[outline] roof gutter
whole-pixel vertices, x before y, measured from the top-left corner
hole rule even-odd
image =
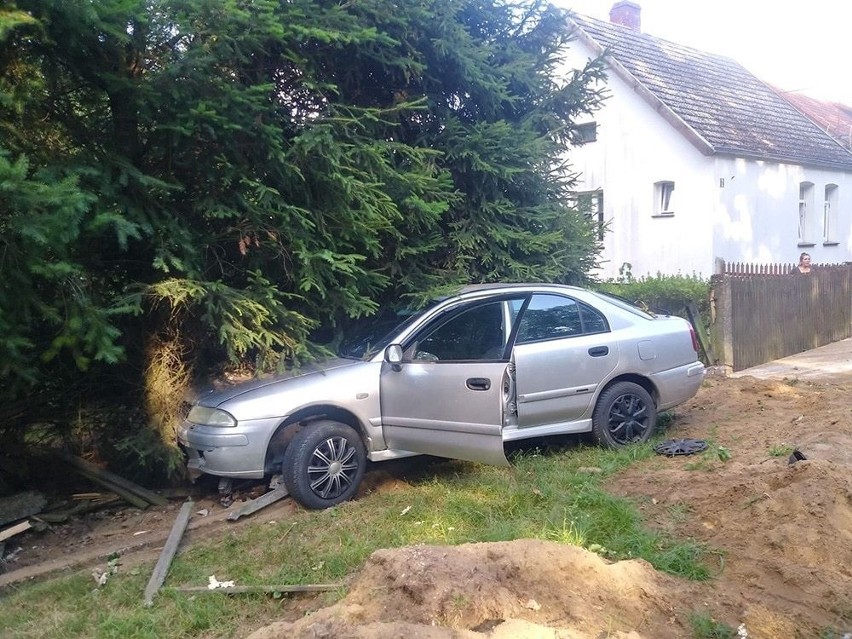
[[[745,159],[759,162],[792,165],[823,170],[831,170],[852,173],[852,164],[836,162],[824,162],[803,160],[796,158],[777,155],[759,155],[732,148],[720,148],[715,153],[720,156],[728,156],[737,159]]]
[[[581,41],[588,46],[600,56],[606,56],[607,65],[659,114],[705,156],[714,155],[717,151],[710,143],[640,82],[616,59],[606,55],[606,50],[585,32],[579,24],[571,20]]]

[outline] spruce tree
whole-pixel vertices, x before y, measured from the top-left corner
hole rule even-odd
[[[269,366],[309,356],[312,329],[371,314],[383,301],[405,299],[414,304],[460,283],[505,280],[582,281],[599,254],[595,227],[570,204],[573,176],[566,164],[577,116],[599,106],[602,68],[598,60],[567,79],[554,73],[570,37],[564,13],[542,2],[435,0],[416,2],[309,0],[5,0],[0,5],[0,316],[3,394],[6,401],[57,376],[102,376],[122,365],[123,378],[138,386],[164,343],[185,363],[205,350],[215,358]]]

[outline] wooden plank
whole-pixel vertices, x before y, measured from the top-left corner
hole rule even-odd
[[[193,586],[177,587],[173,589],[178,592],[195,593],[215,593],[234,594],[257,593],[284,593],[307,592],[319,592],[337,590],[345,586],[341,583],[333,583],[331,584],[289,585],[269,585],[247,586],[238,586],[211,588],[203,586]]]
[[[0,542],[13,536],[29,530],[32,526],[29,521],[24,521],[0,531]]]
[[[112,482],[102,475],[91,472],[87,468],[75,467],[76,471],[81,475],[100,485],[119,496],[127,502],[143,510],[152,504],[143,498],[135,494]]]
[[[232,510],[226,518],[233,522],[243,516],[249,515],[285,497],[289,494],[286,488],[282,485],[251,501],[247,502],[238,508]]]
[[[54,510],[39,513],[35,518],[48,523],[62,523],[75,516],[87,513],[118,504],[121,500],[121,497],[114,495],[102,495],[101,498],[95,501],[84,501],[76,502],[74,506],[61,510]]]
[[[74,501],[89,500],[94,500],[103,499],[104,495],[102,493],[92,492],[87,493],[82,493],[72,494],[70,498]]]
[[[152,606],[154,597],[164,582],[173,558],[177,550],[189,520],[194,505],[194,501],[187,501],[183,505],[177,517],[164,547],[144,592],[144,605],[148,607]]]
[[[111,484],[115,485],[126,491],[139,497],[151,504],[158,506],[164,506],[168,504],[168,500],[161,496],[109,471],[100,468],[80,458],[59,450],[58,456],[64,461],[75,468],[92,474]]]

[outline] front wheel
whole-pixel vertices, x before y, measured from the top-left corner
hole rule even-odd
[[[338,422],[327,420],[308,425],[296,434],[286,448],[282,465],[282,473],[285,485],[291,496],[303,506],[313,509],[324,509],[351,499],[356,493],[364,474],[367,461],[365,447],[358,433],[350,427]]]
[[[615,383],[604,391],[599,398],[593,414],[592,423],[592,431],[599,444],[612,448],[619,448],[630,444],[643,443],[649,440],[653,434],[657,418],[656,406],[650,394],[642,387],[636,383],[623,381]]]

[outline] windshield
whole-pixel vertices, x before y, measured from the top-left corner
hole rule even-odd
[[[424,313],[426,309],[416,311],[411,309],[395,310],[387,307],[379,310],[376,314],[356,320],[344,330],[343,337],[336,350],[338,356],[346,358],[361,359],[369,359],[390,344],[392,339]]]

